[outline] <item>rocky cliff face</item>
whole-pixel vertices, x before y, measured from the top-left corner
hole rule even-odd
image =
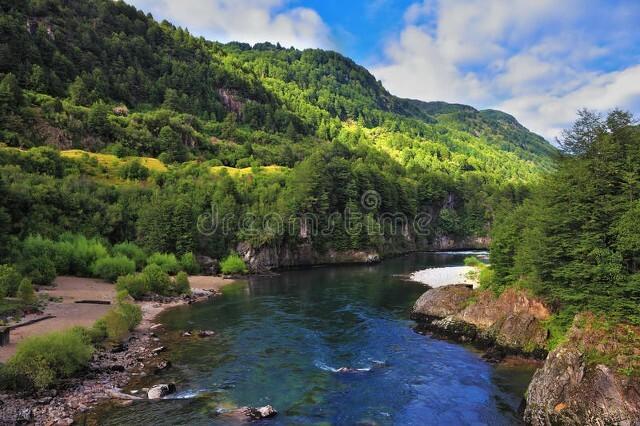
[[[634,369],[638,367],[640,352],[637,330],[627,326],[618,326],[606,328],[597,326],[593,316],[581,315],[576,318],[565,342],[549,353],[543,367],[535,373],[526,395],[525,421],[532,425],[640,425],[640,381]]]
[[[473,341],[493,349],[502,354],[518,353],[542,359],[546,354],[547,332],[542,322],[548,318],[550,313],[543,303],[528,295],[523,290],[509,289],[496,298],[490,291],[473,291],[465,286],[453,285],[429,290],[419,298],[413,308],[412,317],[420,322],[417,328],[461,341]]]
[[[410,235],[401,246],[394,246],[390,244],[384,247],[382,253],[372,249],[338,251],[329,249],[325,252],[318,252],[309,241],[295,245],[286,244],[269,246],[255,247],[248,243],[244,242],[238,244],[237,250],[247,264],[251,272],[258,273],[270,271],[275,269],[326,264],[371,263],[379,262],[383,256],[396,255],[412,252],[419,250],[434,251],[476,249],[486,249],[489,245],[489,239],[485,237],[479,237],[456,239],[444,236],[436,238],[430,241],[415,243]]]
[[[329,250],[323,253],[319,253],[309,244],[303,244],[293,247],[286,245],[280,247],[270,246],[255,248],[246,243],[240,243],[237,248],[239,253],[245,261],[250,271],[256,273],[261,273],[280,268],[329,264],[364,263],[375,263],[380,261],[380,255],[374,251],[361,251],[355,250],[341,251]]]

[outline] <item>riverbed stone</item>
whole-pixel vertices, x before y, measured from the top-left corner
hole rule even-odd
[[[147,393],[148,399],[159,399],[164,397],[175,392],[176,388],[174,384],[159,384],[153,386],[149,389]]]

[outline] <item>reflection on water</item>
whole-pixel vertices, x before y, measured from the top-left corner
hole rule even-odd
[[[269,424],[447,424],[517,424],[517,410],[532,372],[530,367],[497,367],[484,363],[477,352],[465,347],[414,333],[408,317],[411,305],[425,289],[421,285],[406,281],[399,275],[432,266],[460,265],[465,255],[420,253],[390,260],[378,265],[317,268],[286,272],[278,276],[256,278],[226,287],[222,297],[212,302],[166,312],[162,318],[169,330],[164,337],[173,367],[159,376],[149,377],[132,384],[135,389],[168,380],[176,383],[179,392],[169,400],[137,403],[128,407],[105,406],[89,415],[86,422],[96,424],[233,424],[229,417],[220,415],[221,411],[244,405],[259,406],[271,404],[280,412]],[[218,333],[212,339],[180,338],[180,331],[188,329],[211,329]]]

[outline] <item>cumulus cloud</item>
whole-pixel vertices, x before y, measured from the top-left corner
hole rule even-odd
[[[208,38],[223,41],[240,41],[252,44],[265,41],[278,42],[287,47],[294,46],[299,48],[316,47],[329,48],[333,46],[329,29],[317,12],[312,9],[304,7],[287,8],[288,0],[126,0],[131,4],[161,19],[165,18],[179,25],[187,27],[192,31]]]
[[[405,11],[405,26],[401,33],[387,42],[382,61],[373,67],[374,73],[392,93],[405,97],[467,103],[481,107],[499,108],[513,114],[528,127],[550,139],[555,136],[575,118],[575,111],[582,107],[605,110],[615,107],[631,107],[640,101],[640,69],[634,62],[606,72],[593,65],[599,60],[617,56],[630,40],[625,40],[625,29],[633,30],[629,23],[640,17],[637,8],[626,8],[624,15],[618,9],[595,4],[600,0],[568,0],[561,2],[553,0],[511,0],[507,6],[503,0],[425,0],[413,4]],[[585,1],[593,7],[585,7]]]

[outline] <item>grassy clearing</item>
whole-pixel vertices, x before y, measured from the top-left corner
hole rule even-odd
[[[268,166],[251,167],[241,168],[237,168],[225,166],[214,166],[210,168],[210,172],[217,175],[224,172],[228,173],[232,177],[243,177],[251,175],[260,174],[264,174],[271,175],[281,173],[287,173],[290,169],[286,167],[282,166],[274,165]]]
[[[110,154],[93,153],[82,150],[75,149],[73,150],[69,150],[61,151],[61,156],[72,159],[81,159],[87,156],[87,157],[96,159],[100,165],[108,169],[108,170],[116,172],[122,165],[128,161],[138,159],[140,163],[151,171],[162,172],[168,171],[167,165],[155,158],[145,157],[128,157],[120,158],[114,155]]]

